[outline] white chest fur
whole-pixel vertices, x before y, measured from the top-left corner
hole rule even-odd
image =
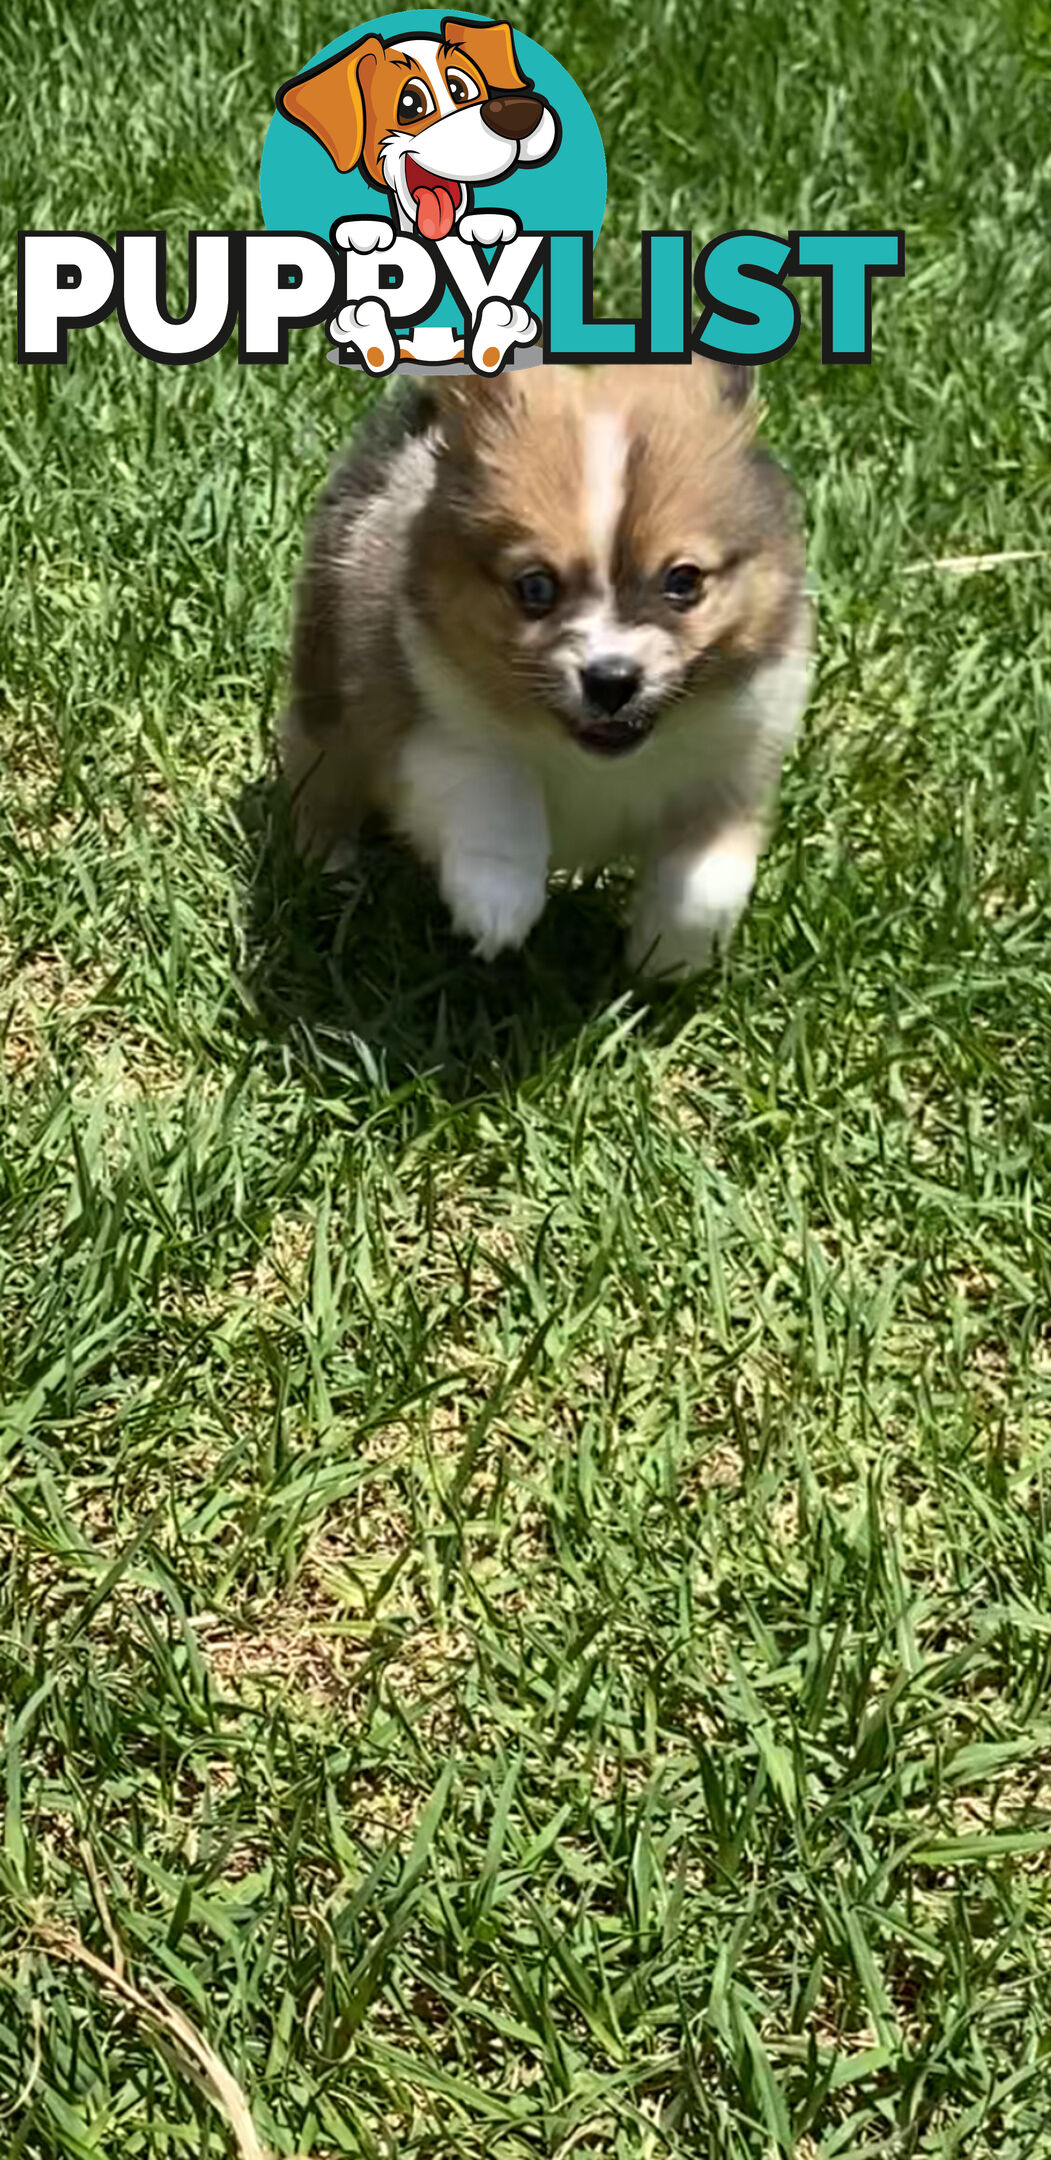
[[[399,628],[424,712],[417,742],[403,774],[398,809],[405,830],[429,858],[436,860],[436,805],[423,801],[424,785],[446,802],[458,791],[464,823],[471,814],[503,823],[509,797],[523,817],[534,821],[539,798],[548,835],[548,868],[595,869],[619,854],[645,855],[665,825],[714,797],[752,807],[768,769],[771,779],[793,733],[806,695],[807,659],[801,650],[762,664],[744,686],[684,701],[664,716],[651,737],[621,757],[605,758],[583,748],[554,723],[513,724],[483,703],[416,618],[405,616]]]

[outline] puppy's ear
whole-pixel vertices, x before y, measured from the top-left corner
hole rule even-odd
[[[756,367],[737,363],[719,363],[721,396],[724,402],[734,407],[742,407],[752,402],[757,392]]]
[[[756,368],[747,365],[714,360],[705,354],[694,351],[684,385],[692,401],[700,401],[710,410],[723,410],[740,414],[743,422],[755,414],[756,407]]]
[[[284,116],[306,130],[321,143],[340,172],[350,172],[359,162],[364,146],[366,100],[373,75],[385,49],[381,40],[372,34],[333,59],[283,85],[277,94],[277,106]]]
[[[462,52],[479,70],[490,91],[519,91],[533,88],[532,79],[524,77],[520,70],[514,45],[511,25],[506,20],[485,25],[446,17],[441,24],[441,36],[445,44]]]
[[[473,374],[432,379],[427,386],[432,412],[445,441],[461,455],[469,455],[508,410],[515,394],[513,379],[507,372],[503,372],[492,378]]]
[[[514,385],[506,372],[490,377],[471,373],[436,377],[426,386],[433,391],[435,409],[439,414],[466,415],[497,410],[507,404],[514,393]]]

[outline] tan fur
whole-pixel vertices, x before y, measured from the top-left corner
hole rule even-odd
[[[514,663],[538,660],[558,630],[557,621],[523,624],[508,595],[507,580],[515,570],[540,560],[558,571],[570,591],[584,595],[596,567],[589,561],[582,443],[586,417],[599,401],[621,419],[633,447],[619,528],[615,588],[625,613],[659,622],[679,638],[686,660],[707,649],[730,661],[759,658],[787,637],[797,604],[801,554],[798,532],[767,466],[757,461],[755,404],[731,405],[719,391],[723,372],[702,360],[690,366],[587,369],[543,367],[485,382],[452,377],[436,391],[449,461],[465,478],[454,494],[438,486],[421,518],[416,593],[429,622],[448,626],[449,643],[471,657],[487,692],[511,704],[529,701],[525,679]],[[672,617],[652,589],[663,566],[691,560],[711,574],[710,588],[700,608]]]

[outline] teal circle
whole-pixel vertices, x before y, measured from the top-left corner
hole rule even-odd
[[[606,201],[606,161],[598,127],[585,97],[569,73],[536,42],[515,28],[512,32],[522,71],[554,108],[563,129],[558,150],[547,163],[533,167],[520,165],[502,179],[474,190],[474,208],[506,209],[516,214],[526,232],[590,231],[593,243],[601,227]],[[260,169],[260,201],[266,229],[310,232],[327,241],[337,218],[388,215],[386,192],[374,189],[358,170],[341,175],[322,145],[301,128],[276,111],[266,133]],[[332,40],[297,72],[304,73],[372,33],[388,40],[423,34],[438,34],[450,8],[410,10],[372,19]],[[456,306],[447,290],[427,321],[437,326],[460,321]],[[487,23],[493,19],[457,9],[456,19]],[[526,297],[535,310],[540,303],[540,279]]]

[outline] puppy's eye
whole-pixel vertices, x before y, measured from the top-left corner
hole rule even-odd
[[[425,88],[418,81],[412,80],[403,90],[399,98],[396,117],[399,123],[403,125],[412,123],[426,116],[433,108],[432,102]]]
[[[540,617],[549,613],[555,605],[559,596],[559,581],[554,572],[545,567],[538,567],[519,574],[513,581],[513,590],[524,612],[531,617]]]
[[[671,565],[664,573],[661,583],[661,592],[670,604],[680,610],[688,609],[698,602],[702,594],[705,582],[704,575],[696,565],[686,562]]]
[[[461,74],[454,71],[447,71],[446,81],[451,96],[455,104],[460,105],[470,102],[478,95],[478,87]]]

